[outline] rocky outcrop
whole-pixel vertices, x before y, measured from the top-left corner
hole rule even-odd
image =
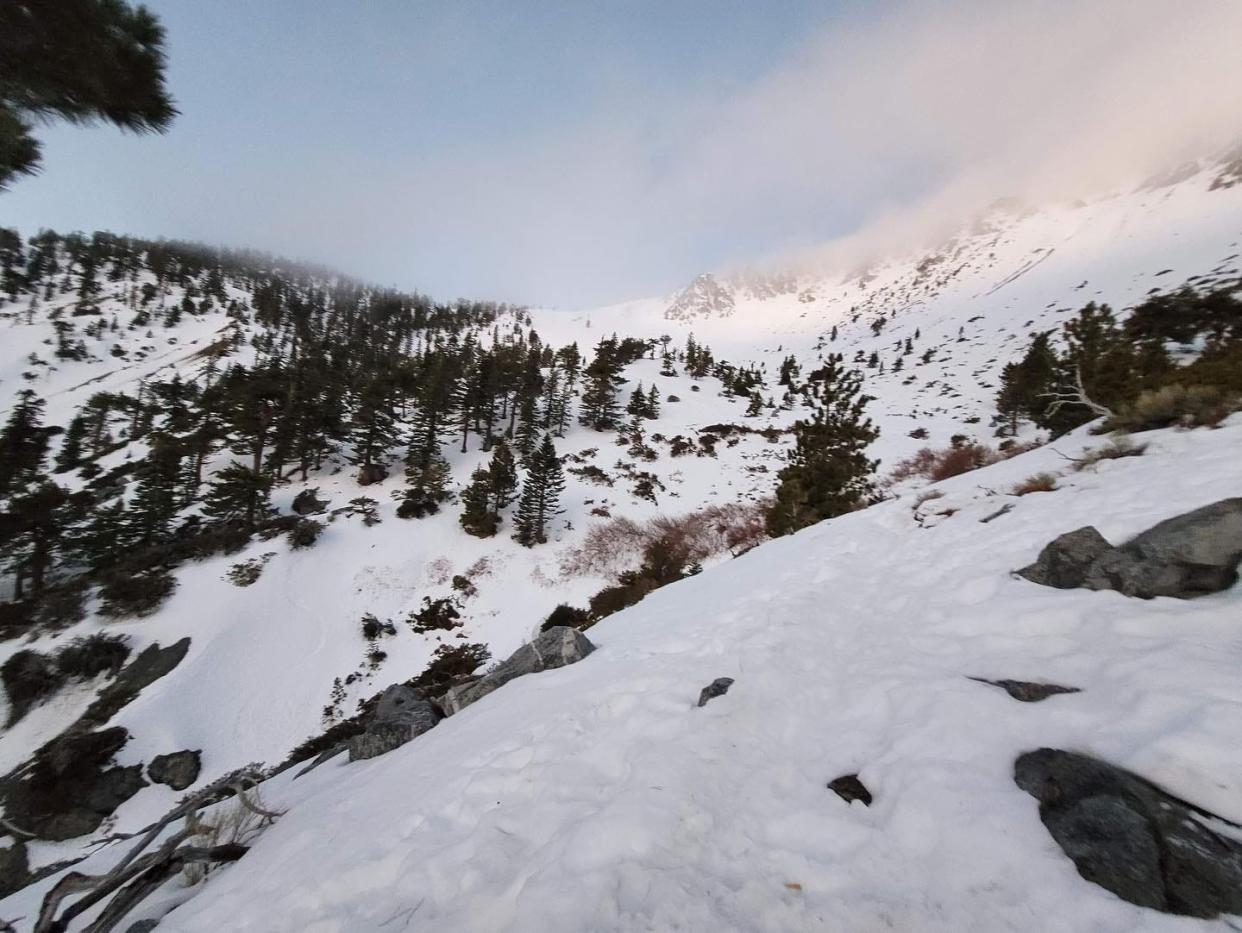
[[[1035,563],[1016,572],[1032,582],[1047,586],[1066,589],[1082,587],[1095,560],[1116,549],[1093,527],[1088,526],[1060,535],[1043,548]]]
[[[448,716],[456,713],[517,677],[574,663],[584,658],[594,650],[594,645],[580,632],[568,626],[556,626],[542,633],[478,680],[451,688],[438,702]]]
[[[318,487],[303,490],[296,495],[291,506],[293,512],[299,516],[303,516],[320,513],[326,508],[329,502],[318,498]]]
[[[676,296],[664,313],[665,318],[671,320],[689,321],[698,318],[717,318],[731,316],[735,310],[735,301],[732,291],[726,286],[717,281],[713,275],[706,273],[696,277],[694,281]]]
[[[1242,913],[1242,844],[1236,831],[1226,835],[1213,829],[1229,823],[1171,795],[1135,774],[1085,755],[1045,748],[1018,757],[1013,775],[1017,784],[1040,801],[1040,818],[1056,842],[1073,861],[1081,876],[1134,904],[1167,912],[1203,918]]]
[[[70,730],[96,727],[105,723],[122,708],[138,696],[142,690],[171,671],[184,659],[192,640],[188,636],[165,648],[154,644],[145,649],[120,671],[115,679],[100,691],[98,696],[78,722],[71,726]]]
[[[37,838],[54,841],[70,839],[95,831],[114,810],[147,784],[143,777],[141,764],[123,767],[111,765],[112,757],[128,742],[129,734],[122,726],[93,732],[63,734],[40,748],[29,764],[6,779],[5,814],[8,821]]]
[[[1192,598],[1228,589],[1236,583],[1242,556],[1242,498],[1230,498],[1159,523],[1118,548],[1111,545],[1093,528],[1088,526],[1060,536],[1043,548],[1036,562],[1016,572],[1034,583],[1061,588],[1111,589],[1128,596],[1148,599],[1160,596]]]
[[[869,807],[873,800],[872,795],[867,787],[862,783],[857,774],[848,774],[837,778],[827,784],[827,787],[848,803],[858,800]]]
[[[1051,696],[1081,692],[1080,688],[1063,686],[1050,683],[1027,682],[1008,679],[993,680],[977,677],[969,677],[970,680],[998,687],[1006,691],[1012,698],[1021,702],[1039,702]]]
[[[113,680],[102,689],[83,715],[62,733],[38,749],[32,757],[0,780],[0,794],[8,821],[37,838],[56,841],[91,833],[118,807],[146,785],[142,766],[110,766],[114,755],[127,743],[130,734],[122,727],[100,728],[144,689],[176,667],[186,655],[191,640],[187,637],[165,648],[153,643],[125,666]]]
[[[197,750],[183,750],[176,752],[160,755],[153,758],[147,769],[148,776],[154,783],[166,785],[177,791],[184,790],[196,782],[201,770],[201,752]]]
[[[0,898],[6,897],[30,883],[32,877],[29,867],[27,846],[23,840],[14,840],[9,846],[0,848]]]
[[[386,689],[380,697],[373,716],[368,723],[364,732],[348,739],[349,757],[351,761],[369,759],[393,750],[435,727],[441,717],[439,709],[416,689],[404,684],[394,684]]]
[[[383,482],[389,475],[387,469],[378,464],[364,464],[360,468],[356,478],[358,485],[365,486]]]
[[[725,695],[734,682],[732,678],[716,678],[711,684],[702,689],[697,705],[699,707],[703,707],[712,699]]]

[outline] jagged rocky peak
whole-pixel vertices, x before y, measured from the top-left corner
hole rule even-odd
[[[731,316],[735,310],[735,303],[733,291],[730,287],[720,282],[710,273],[705,273],[696,277],[694,281],[676,296],[665,312],[665,318],[671,320],[690,320],[698,318],[714,318]]]

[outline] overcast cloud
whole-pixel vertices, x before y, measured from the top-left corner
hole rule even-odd
[[[0,223],[113,229],[261,247],[329,262],[355,274],[448,297],[469,294],[568,307],[598,304],[670,290],[701,270],[805,252],[852,260],[862,251],[908,246],[1005,195],[1036,201],[1132,184],[1169,163],[1218,150],[1242,136],[1242,4],[1234,0],[943,2],[824,4],[758,36],[750,53],[744,32],[758,33],[754,9],[723,2],[701,23],[652,23],[666,40],[654,51],[642,29],[556,17],[506,41],[503,24],[475,18],[419,24],[420,47],[406,49],[399,22],[386,32],[383,21],[287,30],[283,55],[313,57],[329,31],[337,46],[314,75],[296,67],[278,78],[247,76],[243,63],[262,53],[227,31],[246,28],[243,3],[208,30],[185,4],[154,4],[169,24],[174,62],[181,49],[193,66],[175,86],[185,115],[167,139],[129,139],[106,130],[58,129],[49,134],[47,174],[0,197]],[[442,93],[438,111],[392,101],[370,113],[376,97],[405,82]],[[694,50],[696,35],[733,28],[733,46]],[[235,45],[243,51],[216,72],[205,50]],[[217,80],[233,94],[227,107],[213,90]],[[365,55],[368,70],[354,76],[348,63]],[[472,41],[480,21],[499,34]],[[443,115],[460,100],[462,126]],[[848,247],[817,248],[842,235]],[[467,4],[478,18],[489,5]]]

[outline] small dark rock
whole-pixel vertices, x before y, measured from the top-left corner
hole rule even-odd
[[[143,919],[132,924],[127,928],[126,933],[148,933],[158,927],[160,921],[157,919]]]
[[[827,787],[832,790],[839,796],[848,803],[858,800],[869,807],[873,800],[872,795],[856,774],[848,774],[837,778],[828,783]]]
[[[1045,546],[1034,563],[1017,571],[1018,575],[1035,583],[1052,587],[1068,589],[1082,587],[1092,565],[1103,555],[1115,549],[1094,527],[1088,526],[1061,535]]]
[[[320,513],[326,508],[329,502],[318,498],[318,487],[301,490],[293,500],[291,508],[294,513],[301,516]]]
[[[1049,683],[1026,682],[1008,679],[993,680],[977,677],[969,677],[970,680],[1002,688],[1014,699],[1023,702],[1038,702],[1055,695],[1081,692],[1080,688],[1063,686]]]
[[[148,775],[153,782],[166,785],[177,791],[186,789],[197,781],[201,768],[201,752],[197,750],[185,750],[177,752],[156,756],[148,767]]]
[[[702,689],[697,705],[699,707],[703,707],[712,699],[725,695],[734,682],[733,678],[716,678],[712,683]]]
[[[360,469],[356,479],[360,486],[367,486],[384,481],[388,476],[388,472],[383,466],[376,464],[365,464]]]
[[[1015,763],[1014,782],[1040,801],[1039,814],[1050,834],[1075,865],[1081,876],[1134,904],[1171,913],[1205,918],[1242,913],[1242,842],[1210,829],[1211,822],[1231,823],[1171,795],[1135,774],[1085,755],[1045,748],[1021,755]]]

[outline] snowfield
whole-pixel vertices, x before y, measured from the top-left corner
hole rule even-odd
[[[1081,431],[1015,458],[935,485],[940,499],[906,483],[893,500],[761,546],[737,559],[717,554],[701,574],[655,592],[587,632],[600,649],[577,665],[516,680],[389,755],[349,765],[340,757],[297,780],[289,770],[261,786],[265,803],[288,811],[244,859],[195,889],[173,882],[125,922],[162,915],[161,931],[579,931],[1010,930],[1105,931],[1238,929],[1140,909],[1083,880],[1038,819],[1037,802],[1012,782],[1014,758],[1041,745],[1087,752],[1134,771],[1191,802],[1242,823],[1242,588],[1188,602],[1044,588],[1011,576],[1056,535],[1090,523],[1116,544],[1158,521],[1242,491],[1242,414],[1211,430],[1149,432],[1147,453],[1074,472],[1068,459],[1106,441]],[[770,495],[790,438],[722,436],[712,456],[671,456],[667,440],[721,423],[784,429],[808,410],[781,408],[780,361],[794,354],[806,375],[830,351],[864,372],[883,476],[902,458],[960,435],[995,445],[991,416],[1002,367],[1092,299],[1124,311],[1154,291],[1237,280],[1242,263],[1242,185],[1214,190],[1211,168],[1169,184],[1036,211],[991,214],[941,247],[840,274],[795,277],[774,292],[726,278],[727,312],[666,297],[585,312],[531,311],[535,331],[552,347],[576,341],[587,358],[601,336],[695,338],[733,365],[762,365],[773,407],[747,419],[746,400],[722,396],[719,380],[661,376],[657,359],[631,363],[617,397],[657,384],[661,417],[646,426],[657,461],[635,460],[613,434],[575,426],[555,445],[569,467],[596,466],[616,481],[605,487],[571,472],[548,543],[528,550],[512,540],[512,508],[495,538],[475,539],[460,530],[458,502],[423,520],[398,520],[391,494],[405,485],[396,448],[387,481],[361,488],[344,460],[272,494],[281,513],[310,486],[336,510],[358,495],[378,500],[379,525],[339,515],[312,549],[294,552],[281,537],[178,568],[178,591],[151,617],[111,623],[95,613],[59,634],[0,643],[0,661],[24,647],[46,652],[98,630],[128,635],[133,653],[191,636],[187,658],[110,720],[132,734],[115,761],[130,766],[179,749],[202,749],[200,786],[248,762],[280,763],[295,744],[322,731],[335,680],[357,675],[330,720],[352,715],[359,701],[422,672],[440,644],[484,642],[499,661],[529,639],[558,603],[582,606],[616,574],[563,572],[562,562],[607,513],[640,521]],[[90,362],[55,361],[51,310],[74,301],[71,288],[30,315],[24,304],[0,304],[0,405],[27,385],[48,401],[47,423],[63,426],[94,392],[139,393],[144,378],[200,375],[204,349],[233,326],[220,308],[170,328],[128,330],[132,313],[119,290],[99,302],[121,325],[90,345]],[[70,686],[0,734],[0,773],[7,772],[83,713],[99,683]],[[427,599],[457,597],[452,578],[465,575],[477,592],[461,600],[461,629],[415,634],[403,621]],[[101,831],[135,831],[165,813],[182,794],[153,784],[126,801]],[[29,845],[32,868],[94,852],[77,870],[94,873],[121,858],[123,846],[87,850],[86,839]],[[1046,681],[1083,689],[1028,705],[970,677]],[[50,878],[0,901],[0,919],[34,918]],[[467,451],[445,446],[458,492],[486,457],[473,437]],[[843,802],[825,784],[855,771],[875,796],[871,807]],[[367,612],[396,625],[373,666],[359,624]],[[1060,474],[1056,491],[1012,497],[1013,485],[1041,472]],[[230,567],[271,554],[258,581],[244,588],[228,581]],[[652,472],[663,486],[654,502],[635,496],[626,468]],[[696,709],[699,691],[718,676],[736,679],[727,695]],[[100,459],[107,470],[145,454],[138,441]],[[220,362],[253,362],[253,323],[236,354]],[[852,362],[877,352],[884,370]],[[233,459],[222,451],[207,474]]]
[[[1153,432],[1147,454],[1062,476],[1059,490],[1013,498],[1001,492],[1035,471],[1065,471],[1066,462],[1048,448],[939,484],[955,513],[931,527],[918,527],[908,496],[806,530],[662,590],[589,630],[599,650],[576,666],[517,679],[410,744],[371,762],[328,764],[295,782],[286,776],[264,786],[265,801],[289,809],[246,858],[159,924],[169,931],[611,930],[1194,930],[1232,928],[1140,909],[1083,880],[1040,823],[1036,803],[1011,780],[1016,755],[1043,746],[1085,751],[1126,767],[1229,819],[1242,820],[1241,588],[1192,601],[1127,599],[1115,593],[1047,589],[1009,575],[1056,535],[1089,523],[1118,542],[1156,522],[1238,492],[1242,415],[1215,430]],[[1025,705],[971,676],[1056,682],[1084,691]],[[843,802],[824,784],[855,771],[876,797],[871,807]],[[728,694],[696,709],[699,689],[721,675],[736,679]],[[1068,456],[1102,441],[1081,432],[1057,444]],[[1004,501],[1017,503],[1010,513],[981,525]]]

